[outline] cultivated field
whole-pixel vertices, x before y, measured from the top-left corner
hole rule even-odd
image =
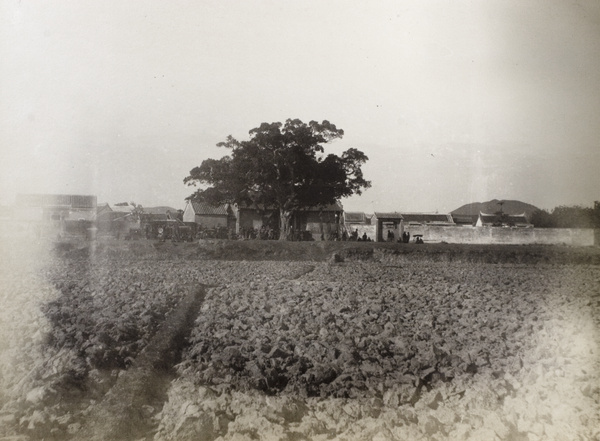
[[[209,241],[190,244],[118,241],[43,243],[3,239],[0,280],[0,439],[266,440],[600,440],[600,249],[594,248],[338,243],[302,243]],[[185,336],[172,351],[159,352],[157,338],[184,330]],[[181,318],[191,293],[200,293],[200,303],[191,323]],[[133,406],[126,404],[126,390],[133,390],[137,398]],[[162,354],[160,362],[146,362],[148,353]]]

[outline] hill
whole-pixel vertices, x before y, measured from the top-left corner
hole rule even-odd
[[[501,210],[505,213],[515,215],[525,213],[528,219],[531,219],[532,213],[539,209],[538,208],[530,204],[514,200],[500,200],[495,199],[485,202],[476,202],[464,205],[451,212],[452,215],[464,215],[475,216],[482,212],[492,214]],[[502,206],[498,203],[502,202]]]

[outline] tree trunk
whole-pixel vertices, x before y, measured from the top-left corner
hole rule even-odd
[[[283,241],[289,239],[291,235],[291,226],[292,212],[288,211],[283,208],[280,208],[280,223],[279,221],[280,227],[280,233],[279,240]]]

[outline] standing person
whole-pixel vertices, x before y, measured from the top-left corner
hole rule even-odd
[[[394,234],[392,230],[388,230],[387,236],[387,240],[390,242],[393,242],[394,240]]]

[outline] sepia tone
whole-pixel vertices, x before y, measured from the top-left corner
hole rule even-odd
[[[133,2],[63,0],[49,4],[10,0],[0,4],[0,263],[0,441],[73,440],[312,440],[528,440],[600,440],[600,156],[600,8],[596,1],[568,2],[553,0],[464,2],[364,1]],[[254,150],[234,174],[219,175],[239,145],[266,148],[272,162]],[[254,141],[257,132],[290,124],[300,129],[284,143]],[[327,134],[319,143],[302,145],[305,125]],[[289,199],[266,196],[278,183],[277,196],[291,188]],[[290,168],[258,171],[275,163]]]

